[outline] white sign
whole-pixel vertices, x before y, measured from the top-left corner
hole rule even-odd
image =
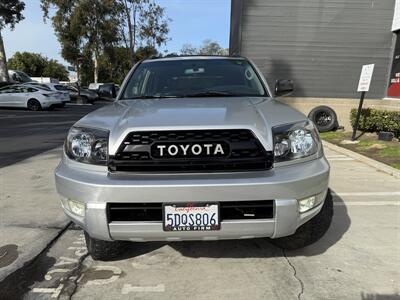
[[[370,85],[373,73],[374,68],[374,64],[369,64],[371,65],[363,65],[361,73],[357,91],[360,92],[368,92],[369,90]]]
[[[395,31],[400,29],[400,0],[396,0],[394,12],[394,14],[392,26],[392,31]]]

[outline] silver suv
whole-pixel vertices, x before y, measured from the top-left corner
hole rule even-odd
[[[146,60],[135,65],[124,81],[116,101],[85,116],[70,129],[65,145],[62,160],[55,172],[57,189],[62,198],[62,206],[66,214],[85,231],[87,249],[94,259],[105,260],[114,258],[126,242],[238,239],[268,237],[280,247],[292,249],[303,247],[316,241],[326,232],[331,222],[333,212],[332,198],[328,187],[329,165],[324,155],[318,132],[312,122],[299,112],[272,98],[289,93],[294,89],[290,80],[277,80],[274,94],[255,65],[247,59],[239,57],[176,57]]]

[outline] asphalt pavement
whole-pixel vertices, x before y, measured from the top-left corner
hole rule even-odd
[[[0,108],[0,168],[17,162],[62,145],[69,128],[78,120],[83,116],[100,107],[107,104],[107,102],[95,102],[95,105],[81,105],[69,104],[64,108],[58,108],[52,111],[43,111],[35,112],[24,109]]]

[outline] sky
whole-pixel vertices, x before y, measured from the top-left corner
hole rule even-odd
[[[217,41],[223,48],[228,48],[229,40],[230,12],[230,0],[155,0],[160,5],[166,8],[166,14],[171,19],[169,36],[170,40],[159,50],[171,52],[179,52],[183,44],[188,43],[198,46],[206,39],[211,39]],[[62,58],[60,54],[61,50],[60,45],[54,33],[50,19],[45,24],[43,21],[43,15],[40,6],[40,0],[24,0],[26,5],[24,12],[25,19],[16,25],[16,28],[12,31],[7,28],[2,33],[5,45],[7,58],[10,58],[16,51],[24,51],[40,53],[49,58],[56,59],[62,63],[67,64]]]

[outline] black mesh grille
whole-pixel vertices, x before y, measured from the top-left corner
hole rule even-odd
[[[236,130],[206,130],[172,131],[138,132],[131,132],[125,139],[119,148],[115,156],[110,156],[109,161],[109,167],[110,171],[144,172],[207,172],[265,170],[272,168],[273,158],[272,152],[266,151],[250,130]],[[186,156],[179,152],[176,156],[162,157],[155,153],[155,146],[160,145],[178,145],[195,145],[193,144],[212,145],[212,147],[218,144],[223,149],[223,154],[219,153],[210,156],[205,153],[200,155],[190,155]]]
[[[220,202],[220,207],[221,221],[227,220],[252,219],[269,219],[274,217],[274,200],[259,200],[257,201],[242,201]],[[162,221],[162,203],[108,203],[108,214],[109,222],[118,221]]]

